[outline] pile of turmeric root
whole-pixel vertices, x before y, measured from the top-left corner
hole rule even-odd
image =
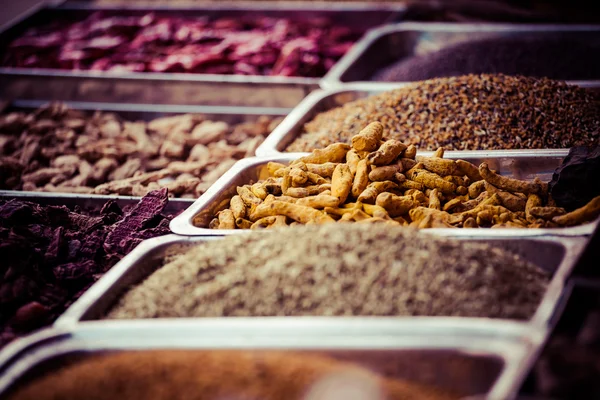
[[[537,178],[532,181],[524,181],[499,175],[484,162],[478,167],[465,160],[445,159],[443,149],[438,149],[431,157],[417,156],[417,147],[392,140],[383,141],[383,125],[374,121],[352,139],[352,146],[338,142],[285,165],[273,161],[267,164],[269,178],[237,188],[237,195],[230,199],[229,207],[219,212],[209,225],[212,229],[259,229],[300,224],[316,224],[340,221],[367,223],[382,223],[420,228],[553,228],[577,225],[593,220],[600,215],[600,196],[593,199],[583,207],[569,212],[555,205],[548,191],[548,185]]]

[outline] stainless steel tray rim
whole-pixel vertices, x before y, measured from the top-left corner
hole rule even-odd
[[[225,229],[221,230],[198,227],[192,223],[195,216],[209,207],[221,192],[230,186],[236,176],[246,169],[264,164],[270,161],[287,163],[309,153],[275,153],[277,154],[264,155],[243,159],[237,162],[203,194],[183,212],[171,221],[170,228],[174,234],[189,236],[225,236],[233,234],[244,234],[252,231],[236,229],[232,230]],[[451,237],[521,237],[519,238],[562,236],[569,237],[588,236],[592,234],[596,226],[600,221],[600,216],[594,221],[573,227],[553,228],[525,228],[521,229],[513,228],[492,229],[488,228],[470,229],[448,228],[440,228],[424,229],[420,232]],[[449,151],[445,153],[445,157],[452,159],[474,157],[484,157],[490,159],[508,157],[517,159],[534,156],[563,157],[568,154],[568,149],[550,149],[537,151],[527,150],[497,150]],[[430,155],[434,152],[418,152],[418,155]]]
[[[354,84],[359,84],[372,89],[387,90],[393,85],[407,82],[383,82],[359,81],[347,82],[342,80],[343,75],[376,41],[389,34],[404,31],[414,31],[425,30],[429,32],[448,32],[452,33],[471,32],[541,32],[549,31],[558,32],[579,32],[600,31],[600,24],[584,24],[572,25],[564,24],[492,23],[455,23],[433,22],[401,22],[388,24],[372,29],[343,56],[325,75],[320,82],[321,89],[330,89],[337,88],[349,83]],[[600,81],[594,80],[567,80],[567,84],[585,87],[597,87]]]

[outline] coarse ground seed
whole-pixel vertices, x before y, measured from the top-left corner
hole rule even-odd
[[[402,59],[376,73],[372,80],[396,82],[407,81],[417,81],[439,77],[456,76],[468,74],[499,73],[510,75],[520,75],[570,80],[586,80],[597,79],[600,75],[600,39],[597,35],[584,38],[562,33],[556,34],[498,37],[464,42],[448,46],[434,52]]]
[[[379,225],[351,224],[327,224],[289,228],[273,233],[230,236],[218,241],[207,242],[173,259],[123,296],[106,318],[114,319],[176,317],[259,316],[395,316],[452,316],[526,319],[532,316],[547,286],[549,274],[515,255],[485,244],[461,242],[424,235],[412,230]]]
[[[434,79],[410,84],[405,87],[348,103],[340,107],[321,113],[304,126],[305,133],[299,136],[285,151],[310,151],[338,142],[350,143],[350,139],[371,122],[378,121],[384,125],[384,131],[389,132],[387,139],[396,139],[408,144],[413,144],[424,150],[434,150],[440,147],[451,150],[567,148],[577,145],[596,145],[600,136],[600,102],[591,92],[561,82],[543,78],[484,74]]]
[[[354,363],[341,361],[317,354],[290,352],[260,351],[205,351],[189,350],[176,350],[130,351],[94,356],[64,367],[36,380],[13,393],[11,400],[81,399],[94,400],[133,399],[156,400],[223,400],[228,399],[295,400],[336,398],[341,393],[363,394],[360,398],[399,400],[448,400],[460,398],[458,394],[401,379],[387,378],[374,373]]]

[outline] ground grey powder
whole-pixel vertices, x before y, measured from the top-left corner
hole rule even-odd
[[[468,243],[421,234],[411,229],[390,227],[386,225],[344,224],[328,224],[288,228],[276,232],[229,236],[223,239],[204,243],[179,256],[174,256],[160,269],[124,295],[107,317],[116,319],[174,317],[261,316],[339,316],[343,315],[382,316],[454,316],[526,319],[531,317],[540,301],[549,280],[549,274],[518,256],[482,243]]]

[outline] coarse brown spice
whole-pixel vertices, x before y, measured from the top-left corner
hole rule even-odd
[[[257,316],[452,316],[527,319],[534,313],[549,281],[549,274],[515,255],[489,245],[444,239],[418,233],[414,230],[383,225],[343,224],[326,224],[288,228],[271,233],[229,236],[221,240],[204,243],[179,256],[173,258],[139,285],[125,294],[106,317],[112,319],[178,317]]]
[[[577,145],[597,145],[600,135],[600,102],[590,91],[561,82],[543,78],[484,74],[435,79],[413,83],[401,88],[351,102],[318,115],[304,126],[304,132],[285,151],[309,151],[338,142],[350,143],[350,139],[371,122],[378,121],[382,123],[388,139],[396,139],[408,144],[413,144],[424,150],[435,150],[440,147],[450,150],[567,148]]]
[[[174,350],[132,351],[91,357],[63,368],[39,379],[11,395],[10,400],[81,399],[93,400],[132,399],[159,400],[208,400],[227,399],[298,400],[314,398],[329,398],[334,387],[342,384],[345,390],[368,392],[372,395],[364,398],[379,398],[393,400],[441,400],[459,399],[458,395],[401,379],[384,378],[354,363],[339,361],[325,356],[292,352],[258,351],[201,351],[189,350]]]

